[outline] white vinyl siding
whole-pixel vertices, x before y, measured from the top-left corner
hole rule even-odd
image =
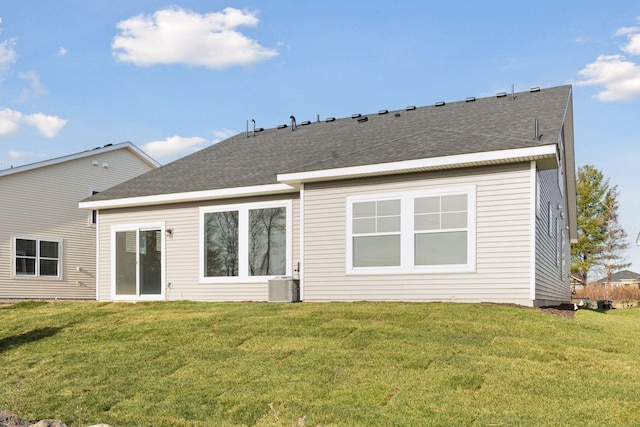
[[[172,234],[165,234],[165,294],[167,300],[234,301],[268,301],[268,277],[246,277],[246,279],[234,277],[223,280],[201,281],[201,210],[206,211],[223,210],[232,203],[228,200],[121,209],[104,209],[100,211],[99,229],[100,255],[99,299],[108,300],[111,294],[110,243],[110,230],[113,225],[141,222],[163,222],[166,229],[172,229]],[[291,206],[291,253],[287,261],[290,266],[296,266],[299,259],[298,247],[299,243],[299,200],[297,194],[291,195],[234,199],[232,206],[238,207],[245,204]]]
[[[125,148],[106,152],[98,152],[94,155],[62,162],[0,177],[0,200],[4,201],[0,218],[0,298],[96,299],[96,228],[88,226],[88,212],[78,208],[78,202],[90,196],[91,188],[107,188],[150,170],[151,166]],[[41,277],[14,277],[13,236],[32,236],[63,241],[60,257],[59,281]],[[110,167],[92,166],[92,159],[107,163]],[[52,189],[43,193],[43,188]]]
[[[482,301],[511,302],[530,305],[531,231],[532,193],[530,163],[477,168],[456,171],[424,173],[305,185],[305,269],[305,301],[338,300],[378,300],[459,301],[478,302]],[[450,273],[428,272],[420,274],[371,274],[355,275],[347,274],[347,198],[397,193],[441,191],[446,188],[475,186],[475,271]]]

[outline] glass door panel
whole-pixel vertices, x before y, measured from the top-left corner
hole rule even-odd
[[[116,233],[115,241],[116,239],[115,282],[115,291],[116,295],[137,295],[137,286],[136,257],[137,253],[136,242],[136,231],[123,231]]]
[[[140,295],[160,295],[162,290],[161,283],[161,230],[140,230],[139,235],[140,267],[139,275],[140,273]]]

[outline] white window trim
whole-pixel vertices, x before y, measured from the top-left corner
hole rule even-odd
[[[261,276],[252,276],[248,275],[248,212],[255,209],[284,208],[286,212],[285,255],[285,276],[292,276],[292,269],[293,203],[291,200],[282,200],[278,201],[236,204],[222,205],[207,207],[199,207],[199,283],[260,283],[272,278],[281,276],[283,275]],[[205,277],[204,272],[205,267],[204,260],[205,247],[204,230],[205,227],[204,218],[205,213],[224,212],[229,211],[239,211],[238,224],[238,232],[239,236],[238,247],[239,254],[238,265],[238,276],[227,276]]]
[[[21,235],[13,235],[12,240],[11,278],[15,279],[21,279],[19,280],[27,279],[50,280],[61,280],[63,277],[63,240],[58,238],[37,237]],[[17,255],[16,252],[16,239],[27,240],[32,240],[36,241],[36,275],[16,274],[15,265]],[[58,276],[43,276],[39,274],[39,262],[40,258],[39,251],[39,241],[58,242]]]
[[[165,236],[166,230],[166,224],[163,222],[154,222],[152,223],[141,223],[119,224],[111,226],[111,233],[110,237],[111,243],[110,278],[110,292],[112,301],[164,301],[166,297],[166,240]],[[116,232],[129,231],[135,231],[138,236],[139,231],[150,230],[153,229],[160,229],[161,233],[161,295],[116,295]],[[136,266],[140,263],[137,257]],[[139,242],[138,237],[135,242]],[[139,275],[138,270],[135,275]],[[136,257],[140,256],[137,252]]]
[[[94,227],[94,229],[97,225],[98,219],[98,209],[93,209],[88,212],[88,226],[90,227]],[[94,195],[103,191],[103,189],[95,187],[91,187],[89,190],[89,197]],[[93,222],[93,215],[95,211],[96,217],[96,222]]]
[[[424,190],[391,193],[350,196],[346,198],[346,275],[393,274],[425,274],[448,273],[465,273],[476,272],[476,185],[467,186],[447,187]],[[467,194],[468,224],[466,229],[467,233],[467,263],[463,265],[449,265],[415,266],[414,241],[414,199],[422,197],[442,196],[456,194]],[[353,203],[358,202],[388,200],[401,199],[401,265],[397,267],[353,267],[353,242],[352,223]]]

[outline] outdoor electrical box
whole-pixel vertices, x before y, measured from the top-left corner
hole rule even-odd
[[[300,302],[300,281],[289,277],[279,277],[274,279],[269,280],[269,291],[268,302]]]

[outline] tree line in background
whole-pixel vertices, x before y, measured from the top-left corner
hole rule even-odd
[[[602,277],[606,278],[606,284],[609,286],[612,274],[632,265],[626,261],[626,252],[629,247],[628,235],[618,222],[619,192],[617,185],[611,185],[608,179],[598,169],[591,165],[579,166],[576,177],[577,203],[577,228],[578,236],[577,243],[571,245],[571,274],[582,285],[588,285],[590,276]]]

